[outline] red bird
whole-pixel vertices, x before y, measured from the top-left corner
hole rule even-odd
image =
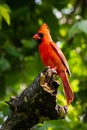
[[[61,79],[63,83],[65,95],[66,95],[67,102],[67,106],[68,105],[73,101],[74,95],[70,87],[70,85],[67,75],[68,72],[68,75],[71,75],[68,65],[67,61],[64,55],[57,45],[53,42],[52,37],[51,39],[50,31],[46,23],[44,23],[40,28],[38,32],[39,33],[37,33],[32,37],[35,39],[39,42],[39,51],[41,58],[42,61],[45,66],[50,66],[52,68],[56,68],[57,73]]]

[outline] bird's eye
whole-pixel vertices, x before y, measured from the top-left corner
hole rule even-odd
[[[38,34],[42,39],[43,35],[42,33],[38,33]]]

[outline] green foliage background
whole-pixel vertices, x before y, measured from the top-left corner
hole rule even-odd
[[[69,107],[69,111],[67,117],[63,120],[51,121],[47,121],[43,124],[44,125],[40,124],[34,129],[43,130],[79,130],[83,130],[81,129],[87,130],[87,0],[50,0],[51,1],[45,0],[0,0],[0,125],[4,120],[9,112],[8,106],[5,103],[6,100],[9,100],[10,96],[15,96],[21,93],[21,91],[34,80],[35,77],[44,67],[41,62],[38,52],[38,47],[37,42],[32,39],[32,37],[37,31],[42,23],[46,22],[49,26],[53,40],[59,44],[62,50],[67,58],[70,68],[72,75],[70,79],[71,85],[74,92],[75,96],[73,103]],[[65,105],[65,99],[61,86],[59,90],[58,101],[59,104]]]

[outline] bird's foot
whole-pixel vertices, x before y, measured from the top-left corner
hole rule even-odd
[[[68,107],[66,106],[62,106],[56,105],[55,110],[56,108],[57,113],[59,118],[64,119],[67,114],[68,110]]]
[[[53,68],[54,69],[50,69],[50,67],[49,67],[45,69],[45,72],[42,72],[40,76],[40,86],[43,87],[44,90],[50,93],[55,96],[56,96],[57,92],[57,89],[59,85],[59,83],[54,79],[56,74],[57,74],[55,69]]]

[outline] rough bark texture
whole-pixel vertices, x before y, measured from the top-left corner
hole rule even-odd
[[[61,107],[57,105],[56,106],[56,101],[57,87],[59,86],[58,82],[55,81],[54,76],[56,72],[52,69],[48,68],[47,69],[42,72],[42,73],[38,75],[31,85],[26,88],[19,96],[15,97],[11,97],[10,101],[7,102],[11,111],[7,119],[3,124],[1,130],[29,130],[36,124],[40,122],[42,123],[45,120],[51,120],[60,118],[64,118],[67,112],[67,107]]]

